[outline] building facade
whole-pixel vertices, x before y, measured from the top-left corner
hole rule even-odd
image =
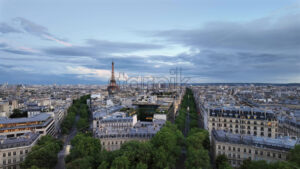
[[[1,136],[0,139],[0,165],[0,169],[19,169],[20,167],[20,163],[24,161],[27,154],[31,151],[32,147],[36,144],[39,139],[41,135],[38,133],[29,132],[21,136],[16,137],[12,138],[8,138],[5,136]]]
[[[49,114],[45,113],[42,113],[35,116],[27,118],[1,118],[0,121],[0,136],[15,137],[20,136],[26,133],[31,132],[36,132],[41,134],[42,135],[50,135],[54,136],[55,134],[55,125],[53,117]]]
[[[257,136],[266,137],[276,138],[278,135],[278,121],[275,115],[272,111],[263,111],[258,109],[248,108],[216,108],[212,109],[208,109],[207,112],[207,129],[211,135],[212,130],[225,130],[225,131],[237,134],[241,134]]]
[[[214,160],[219,155],[226,155],[230,163],[234,167],[240,166],[245,159],[258,160],[264,160],[268,162],[284,161],[287,157],[289,150],[293,148],[297,144],[299,144],[299,140],[290,139],[286,137],[287,138],[277,138],[277,139],[266,137],[258,137],[247,135],[235,134],[223,131],[224,130],[212,130],[212,149]]]

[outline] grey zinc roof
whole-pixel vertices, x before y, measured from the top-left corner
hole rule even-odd
[[[39,114],[35,116],[27,118],[1,118],[0,120],[0,124],[4,124],[17,123],[24,123],[29,122],[40,121],[44,121],[48,119],[51,115],[46,113],[43,113]]]
[[[263,147],[282,150],[287,150],[292,149],[295,145],[299,143],[299,140],[294,140],[287,137],[279,138],[260,137],[248,135],[235,134],[223,131],[224,130],[213,130],[212,134],[215,139],[222,142],[226,142],[240,144],[245,144],[254,146],[259,147]]]
[[[38,133],[28,132],[30,133],[26,133],[23,135],[18,137],[8,138],[0,138],[1,142],[0,143],[0,149],[12,148],[17,147],[27,146],[32,144],[36,139],[38,139],[40,134]]]

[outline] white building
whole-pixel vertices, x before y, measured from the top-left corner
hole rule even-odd
[[[19,169],[20,167],[20,163],[24,161],[27,154],[31,151],[32,147],[36,144],[39,139],[41,135],[38,133],[29,132],[21,136],[10,138],[5,137],[7,136],[0,136],[0,169]]]

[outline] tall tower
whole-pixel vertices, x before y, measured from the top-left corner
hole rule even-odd
[[[112,70],[110,82],[108,87],[107,88],[108,91],[110,96],[112,96],[118,92],[119,88],[116,83],[114,72],[114,62],[112,62]]]

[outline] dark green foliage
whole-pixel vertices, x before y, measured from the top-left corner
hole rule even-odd
[[[111,166],[111,169],[129,169],[129,165],[130,163],[127,157],[128,156],[122,155],[124,156],[120,156],[114,159]]]
[[[73,101],[73,103],[70,107],[67,112],[67,116],[66,117],[63,121],[61,125],[61,129],[63,134],[68,134],[71,130],[74,125],[76,117],[76,115],[77,115],[81,116],[76,125],[77,129],[81,130],[87,128],[89,125],[89,119],[88,121],[89,115],[89,111],[87,103],[86,105],[86,100],[90,98],[90,95],[85,95],[87,96],[83,96],[78,99]]]
[[[292,149],[288,155],[288,161],[290,161],[290,162],[295,164],[295,165],[299,166],[300,169],[300,146],[299,144],[295,146],[294,149]]]
[[[219,169],[232,169],[231,165],[229,164],[228,159],[225,155],[220,155],[216,158],[215,165],[216,163],[216,168]]]
[[[210,159],[208,154],[209,144],[208,132],[205,130],[200,129],[196,128],[192,128],[187,138],[186,137],[187,151],[187,157],[185,163],[186,168],[193,168],[197,169],[199,168],[206,169],[210,168]]]
[[[244,159],[242,166],[241,164],[240,169],[257,169],[261,168],[266,169],[299,169],[300,167],[300,166],[293,162],[288,160],[289,161],[280,161],[271,163],[267,163],[267,162],[263,160],[257,161],[252,161],[249,159],[245,160]],[[295,150],[294,148],[292,151]],[[292,153],[288,154],[291,155]]]
[[[172,124],[168,121],[165,125],[151,140],[153,147],[155,147],[154,153],[154,157],[153,168],[174,168],[175,166],[176,161],[180,155],[181,153],[181,147],[183,143],[184,138],[182,134],[179,130],[177,130],[176,126]]]
[[[102,162],[97,169],[109,169],[109,163],[106,161],[102,161]]]
[[[98,157],[101,153],[101,145],[99,139],[94,138],[90,136],[80,133],[73,138],[71,142],[72,148],[69,156],[67,156],[66,161],[68,164],[68,166],[73,166],[74,164],[73,165],[74,161],[76,163],[81,161],[84,162],[84,167],[88,166],[88,167],[92,168],[96,168],[98,164],[96,162],[98,158]]]
[[[188,147],[187,153],[187,157],[185,163],[186,168],[193,169],[199,169],[197,168],[205,169],[209,169],[210,167],[210,159],[208,153],[208,151],[203,148],[197,149],[196,149],[192,147]]]
[[[21,167],[25,169],[26,168],[43,168],[48,169],[52,168],[56,165],[57,161],[57,154],[62,148],[62,142],[55,139],[50,136],[43,136],[34,147],[33,147],[31,152],[29,152],[28,156],[27,156],[25,161],[21,164]]]
[[[22,112],[22,111],[18,109],[14,109],[12,115],[11,113],[10,118],[16,118],[27,117],[27,112]]]
[[[66,168],[69,169],[92,169],[92,158],[88,156],[86,157],[76,159],[70,163],[67,164]]]

